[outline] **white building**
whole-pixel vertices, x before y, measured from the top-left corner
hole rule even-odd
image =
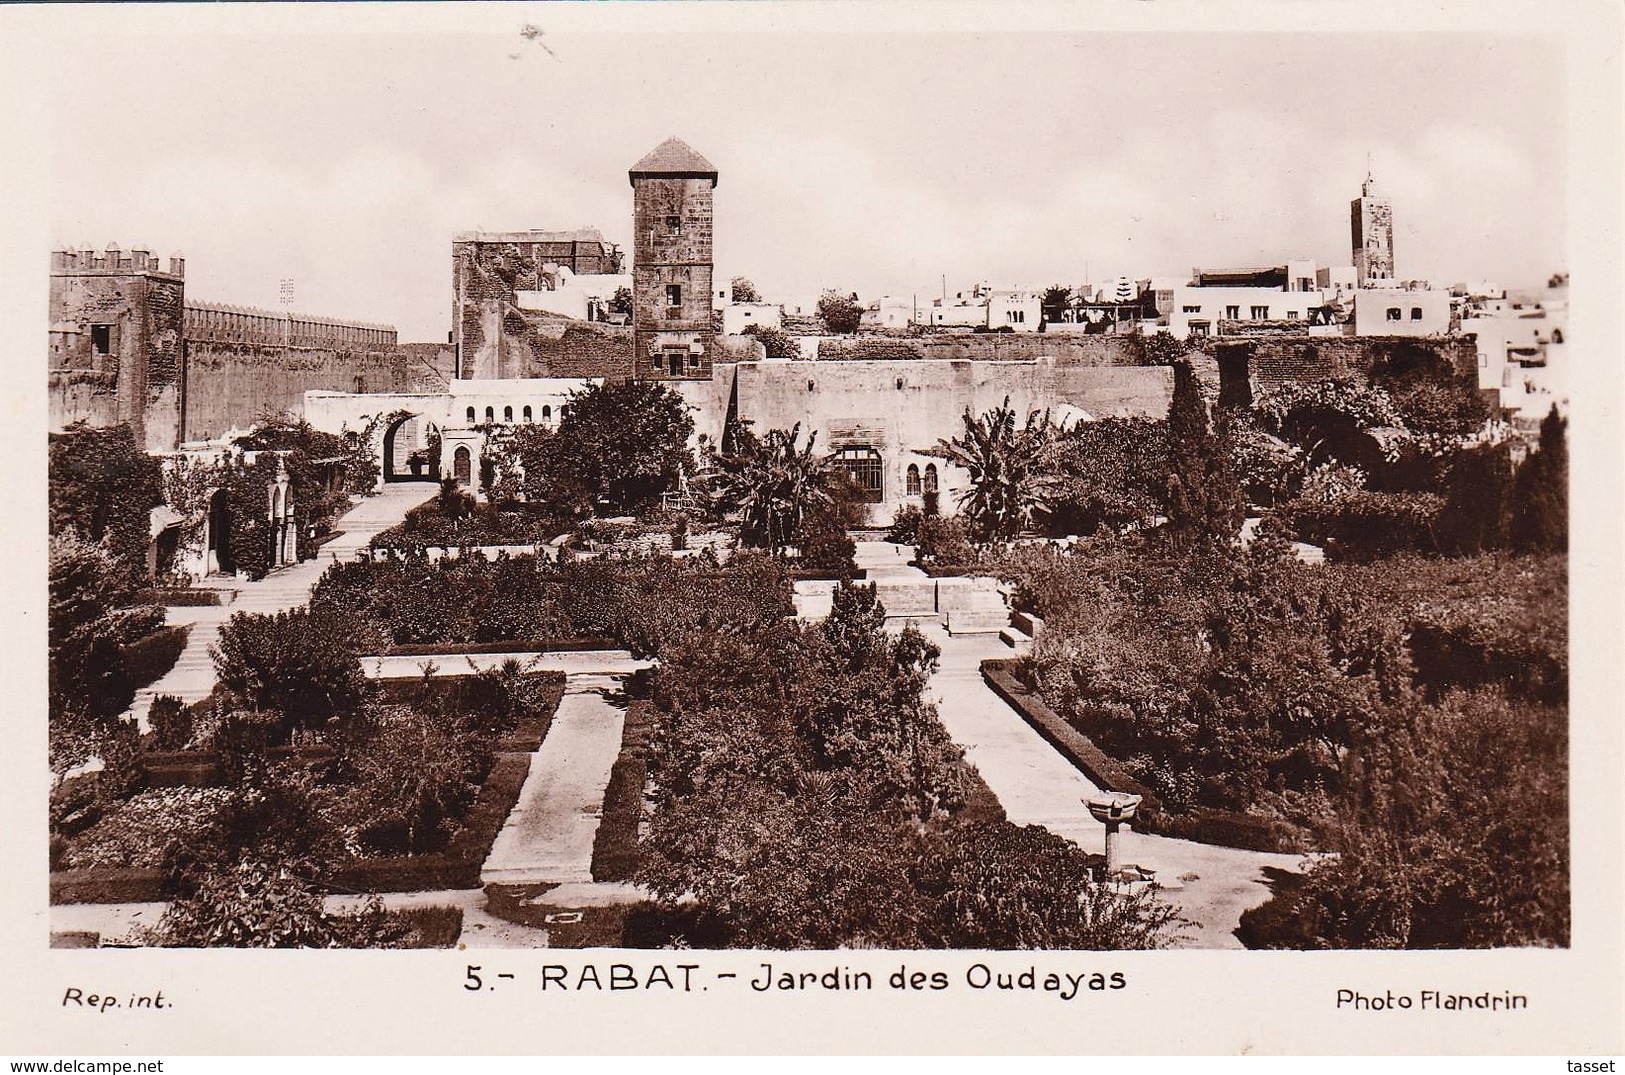
[[[1009,328],[1017,332],[1037,332],[1042,320],[1042,292],[1028,289],[992,290],[987,293],[986,325],[991,329]]]
[[[1443,335],[1449,331],[1451,318],[1451,296],[1447,291],[1397,288],[1368,288],[1357,289],[1354,293],[1354,334],[1361,336],[1424,336]]]
[[[1533,292],[1507,292],[1502,299],[1487,299],[1475,304],[1461,322],[1461,332],[1475,336],[1481,389],[1498,389],[1501,406],[1523,422],[1537,422],[1556,404],[1563,413],[1568,407],[1567,363],[1567,295],[1564,287]]]
[[[721,308],[724,334],[731,335],[741,334],[747,326],[755,325],[776,329],[782,328],[783,311],[779,305],[766,303],[729,303]]]
[[[1325,296],[1320,290],[1290,291],[1268,287],[1182,286],[1175,289],[1168,320],[1169,332],[1180,339],[1191,336],[1232,334],[1239,329],[1245,331],[1245,322],[1303,321],[1307,330],[1316,310],[1325,305]],[[1336,326],[1315,326],[1324,334],[1338,332]]]

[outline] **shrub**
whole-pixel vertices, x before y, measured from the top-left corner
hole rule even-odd
[[[355,713],[366,693],[366,683],[354,650],[354,630],[343,616],[301,608],[269,615],[237,613],[222,627],[217,644],[211,649],[222,693],[251,708],[280,714],[279,738],[283,741],[296,729],[320,729],[333,719]]]
[[[192,712],[180,698],[170,695],[160,695],[153,700],[148,718],[154,737],[154,748],[163,751],[177,751],[185,749],[192,740],[195,728]]]
[[[371,820],[361,833],[364,841],[375,848],[420,853],[438,848],[449,835],[449,824],[465,810],[477,790],[475,778],[480,752],[480,738],[446,727],[424,715],[410,710],[397,710],[380,722],[373,736],[353,758],[360,779],[353,795],[364,805],[361,815]]]
[[[885,537],[887,541],[903,545],[915,545],[918,539],[920,528],[925,516],[921,509],[911,504],[898,511]]]
[[[1311,504],[1299,499],[1281,509],[1301,539],[1325,546],[1329,560],[1367,562],[1405,552],[1431,553],[1437,551],[1435,531],[1445,499],[1431,493],[1378,493],[1360,490],[1340,496],[1326,504]]]
[[[968,529],[959,517],[945,517],[937,516],[922,518],[917,535],[917,555],[920,563],[938,566],[959,566],[973,564],[978,560],[977,551],[970,542]]]
[[[264,861],[246,861],[204,872],[192,894],[172,902],[158,925],[155,940],[163,947],[320,948],[334,946],[338,933],[322,911],[321,896],[289,869]]]

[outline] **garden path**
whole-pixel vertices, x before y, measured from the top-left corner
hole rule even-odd
[[[209,651],[218,639],[220,626],[236,612],[275,613],[306,604],[316,582],[333,562],[349,560],[380,532],[403,521],[407,511],[432,496],[432,487],[418,483],[393,483],[355,505],[337,521],[341,534],[320,548],[317,558],[279,570],[255,582],[231,582],[238,595],[228,606],[176,607],[166,608],[166,623],[192,623],[187,643],[173,668],[153,684],[138,691],[126,719],[135,719],[143,732],[148,730],[147,716],[154,698],[167,693],[190,703],[208,696],[215,684],[215,671]]]
[[[981,635],[950,636],[939,626],[921,628],[943,650],[939,667],[929,686],[943,724],[1002,803],[1011,823],[1041,825],[1092,853],[1104,853],[1104,826],[1091,817],[1083,800],[1098,789],[987,686],[980,673],[981,660],[1011,655],[997,637]],[[1248,851],[1135,832],[1126,826],[1121,835],[1122,861],[1152,869],[1167,888],[1167,897],[1193,925],[1182,946],[1197,948],[1242,948],[1234,934],[1243,912],[1266,901],[1272,895],[1263,871],[1268,867],[1296,872],[1303,864],[1301,856]]]
[[[546,736],[532,758],[529,772],[516,804],[497,837],[481,871],[481,883],[512,885],[554,882],[590,883],[592,850],[610,772],[621,746],[625,707],[611,699],[620,692],[620,680],[609,675],[581,674],[567,676],[565,692]]]

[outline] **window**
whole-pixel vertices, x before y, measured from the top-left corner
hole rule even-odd
[[[506,423],[513,423],[513,409],[511,405],[504,407],[503,421]]]
[[[529,405],[525,405],[522,410],[522,418],[525,423],[529,423],[533,422],[533,416],[532,407]]]
[[[1288,310],[1286,313],[1286,320],[1298,320],[1300,316],[1299,311],[1293,310]]]
[[[1186,314],[1198,314],[1202,312],[1202,307],[1199,305],[1182,305],[1182,312]]]
[[[1236,320],[1240,319],[1240,305],[1227,305],[1225,309],[1225,318],[1231,320]]]
[[[93,354],[100,356],[112,354],[112,326],[107,324],[94,324],[90,326]]]
[[[684,360],[688,352],[686,347],[673,347],[668,346],[662,350],[666,360],[665,369],[674,374],[682,374],[684,367]]]
[[[681,215],[665,215],[664,222],[666,231],[673,236],[680,236],[682,233],[682,224]]]
[[[927,465],[923,476],[922,491],[925,493],[934,493],[938,492],[938,473],[936,465],[933,463]]]
[[[484,418],[486,423],[493,423],[495,420],[494,409],[490,406],[486,406],[484,413]]]
[[[1193,321],[1189,323],[1189,334],[1195,336],[1207,336],[1210,332],[1210,324],[1206,321]]]
[[[1254,320],[1267,320],[1269,317],[1269,306],[1255,305],[1251,307],[1251,318]]]
[[[1413,307],[1410,311],[1410,320],[1415,321],[1421,321],[1423,318],[1423,310],[1419,307]]]
[[[544,405],[542,409],[542,417],[544,421],[550,421],[552,416],[550,405]]]
[[[472,425],[476,422],[476,411],[474,407],[471,406],[466,409],[466,420],[467,424]]]
[[[921,495],[922,490],[920,470],[917,464],[910,463],[907,468],[905,489],[906,495],[913,496]]]
[[[668,306],[680,306],[682,302],[682,288],[680,284],[669,284],[665,286],[666,302]]]
[[[1562,330],[1560,329],[1554,329],[1551,338],[1551,343],[1560,344],[1564,342]]]
[[[701,363],[701,355],[690,350],[688,357],[688,364],[690,368],[698,368]]]
[[[356,376],[354,379],[354,393],[361,394],[365,393],[365,381],[363,376]]]
[[[883,500],[883,466],[880,453],[872,447],[849,447],[838,450],[833,459],[836,466],[843,470],[854,480],[861,491],[866,502],[877,503]]]
[[[1396,322],[1401,320],[1401,309],[1396,307],[1391,307],[1386,309],[1386,320]]]

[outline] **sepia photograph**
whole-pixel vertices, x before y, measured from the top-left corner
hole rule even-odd
[[[1617,308],[1585,310],[1575,220],[1575,64],[1565,33],[1501,23],[1209,31],[1134,26],[924,27],[925,9],[896,4],[864,30],[759,4],[738,23],[658,8],[645,26],[619,5],[481,5],[435,22],[405,5],[229,19],[177,9],[62,20],[38,89],[44,217],[5,268],[39,300],[11,307],[38,410],[25,481],[40,488],[39,571],[23,578],[40,710],[11,711],[43,732],[19,841],[44,879],[30,944],[103,967],[201,949],[443,950],[435,988],[481,993],[512,967],[531,990],[776,993],[1027,993],[1073,1004],[1137,991],[1127,952],[1226,953],[1201,979],[1282,953],[1396,952],[1565,954],[1577,946],[1573,744],[1618,745],[1618,701],[1571,704],[1570,444],[1596,415],[1578,386],[1618,360]],[[1417,975],[1397,994],[1371,974],[1317,988],[1338,1017],[1399,1008],[1502,1023],[1556,1003],[1519,976]],[[74,978],[44,1001],[94,1009],[93,981]],[[164,1009],[154,984],[114,1004]]]

